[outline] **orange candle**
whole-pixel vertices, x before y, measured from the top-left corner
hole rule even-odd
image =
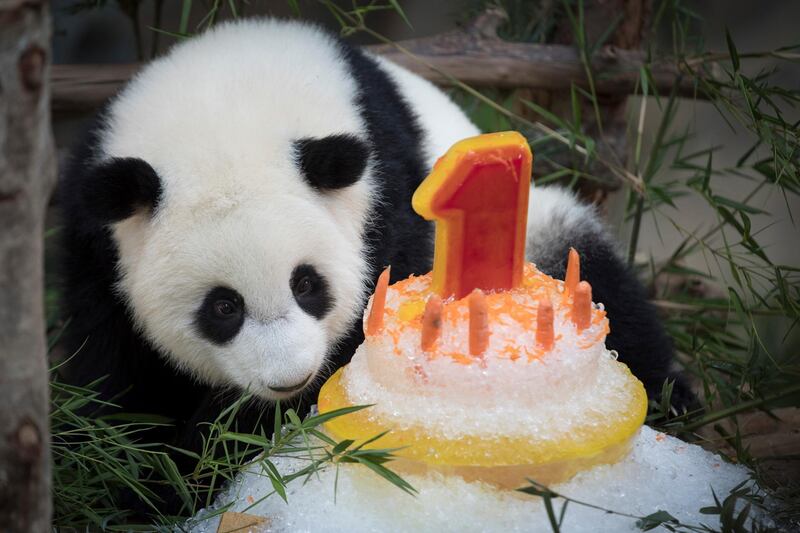
[[[578,252],[574,248],[570,248],[568,255],[568,259],[565,278],[565,287],[569,294],[573,294],[580,280],[580,260]]]
[[[577,328],[578,332],[588,328],[591,322],[592,298],[592,292],[590,284],[585,281],[580,281],[577,286],[574,293],[571,317]]]
[[[443,304],[441,298],[435,294],[428,299],[423,313],[422,322],[421,347],[425,351],[430,351],[434,346],[441,334],[442,322],[442,314]]]
[[[488,310],[485,294],[479,289],[475,289],[469,296],[469,351],[471,355],[478,356],[482,355],[488,347],[490,331],[489,329]]]
[[[371,306],[367,320],[366,335],[375,335],[379,332],[383,325],[383,320],[385,308],[386,295],[389,282],[390,272],[391,267],[387,267],[381,274],[378,279],[373,297]]]

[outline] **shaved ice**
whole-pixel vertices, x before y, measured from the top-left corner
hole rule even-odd
[[[467,482],[456,476],[404,476],[420,492],[415,496],[408,495],[367,469],[357,465],[340,465],[337,483],[335,467],[330,466],[312,477],[293,480],[287,487],[288,504],[275,494],[263,498],[274,490],[267,476],[257,463],[237,478],[217,500],[217,507],[233,502],[232,510],[268,517],[271,522],[262,531],[289,532],[345,531],[362,532],[377,531],[462,532],[493,531],[548,532],[552,530],[541,498],[512,491],[502,491],[480,482]],[[555,492],[605,509],[640,517],[664,510],[684,524],[720,526],[717,516],[700,513],[701,508],[714,505],[713,491],[721,501],[740,483],[750,484],[747,468],[725,462],[717,455],[644,426],[635,437],[630,454],[615,464],[599,466],[580,473],[567,482],[548,487]],[[570,533],[641,531],[635,519],[573,504],[567,508],[561,530]],[[277,458],[272,461],[283,475],[298,470],[308,463],[301,458]],[[219,517],[194,522],[192,530],[199,532],[215,532]],[[552,501],[558,513],[564,500]]]

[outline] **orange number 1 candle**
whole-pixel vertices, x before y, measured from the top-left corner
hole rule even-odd
[[[477,288],[486,291],[511,289],[521,284],[523,271],[528,200],[532,161],[532,154],[524,137],[517,132],[503,132],[473,137],[456,143],[435,165],[431,173],[415,192],[412,201],[415,211],[425,218],[436,222],[436,231],[433,276],[433,290],[444,298],[452,296],[462,298]]]

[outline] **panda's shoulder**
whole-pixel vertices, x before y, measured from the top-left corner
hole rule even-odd
[[[384,58],[376,57],[375,61],[397,87],[401,96],[411,108],[423,132],[427,168],[431,168],[436,159],[446,152],[451,146],[462,139],[480,134],[480,130],[473,124],[457,104],[444,92],[429,81]]]
[[[532,186],[529,199],[526,247],[529,259],[535,263],[544,271],[552,274],[560,272],[566,253],[570,246],[591,246],[600,245],[605,250],[614,250],[613,242],[595,207],[580,201],[572,191],[560,186]]]
[[[528,222],[529,239],[542,241],[562,235],[577,233],[588,233],[605,236],[606,232],[595,206],[583,202],[570,190],[560,186],[539,186],[531,188],[529,199]]]

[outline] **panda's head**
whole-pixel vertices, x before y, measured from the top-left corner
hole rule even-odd
[[[250,390],[264,399],[289,398],[314,380],[326,363],[326,356],[360,315],[368,271],[363,232],[372,201],[370,150],[356,100],[356,88],[330,38],[308,27],[263,23],[222,27],[182,46],[141,73],[110,106],[99,136],[98,156],[82,183],[87,214],[110,228],[118,255],[118,288],[143,336],[172,362],[207,383]]]

